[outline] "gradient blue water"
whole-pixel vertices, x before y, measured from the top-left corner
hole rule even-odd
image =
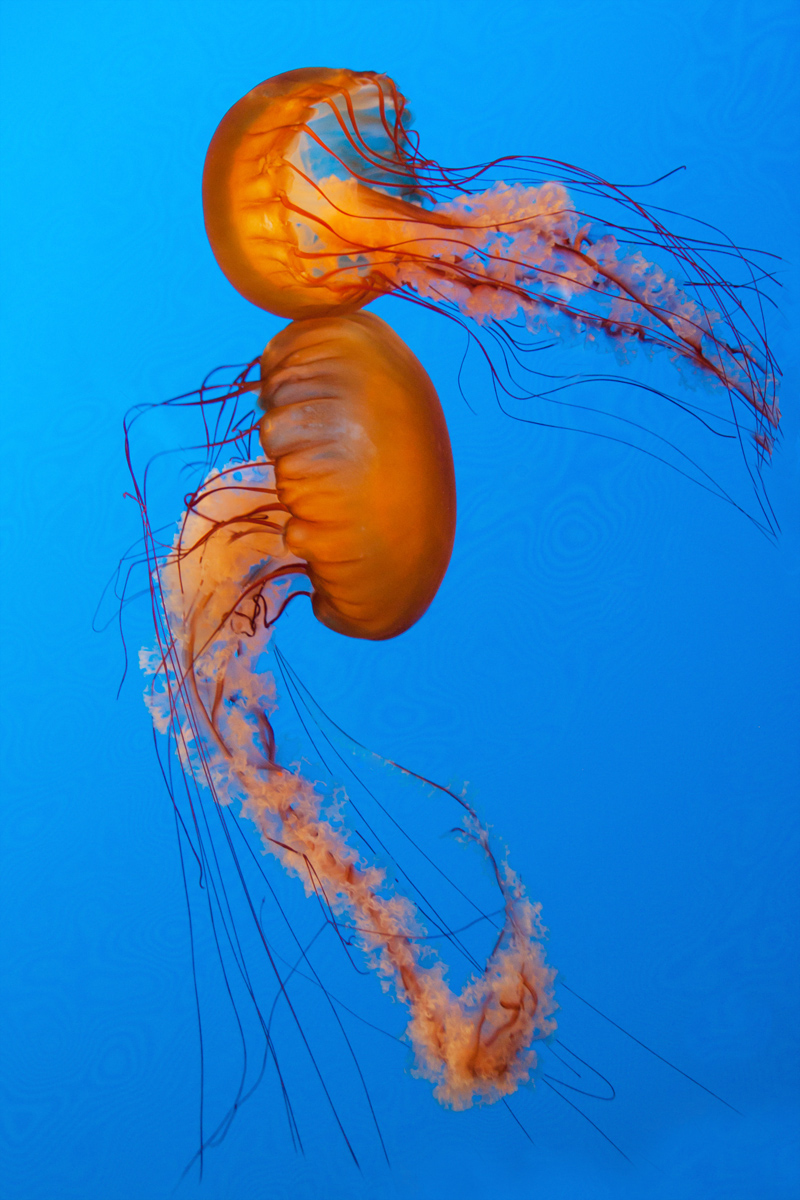
[[[224,110],[258,80],[296,66],[321,63],[387,70],[408,95],[427,150],[446,163],[525,151],[571,161],[621,181],[649,180],[684,162],[688,166],[649,199],[714,221],[738,242],[794,257],[797,218],[798,12],[792,3],[425,3],[26,3],[3,4],[3,641],[2,1194],[10,1200],[148,1200],[169,1195],[196,1147],[198,1062],[188,943],[174,830],[136,677],[114,699],[122,660],[116,633],[92,634],[91,616],[109,572],[138,529],[122,456],[121,419],[128,406],[192,388],[212,365],[252,358],[279,324],[241,301],[219,273],[204,240],[198,183],[207,140]],[[773,317],[774,346],[786,368],[785,435],[768,482],[784,533],[774,548],[731,509],[641,457],[594,441],[514,427],[494,409],[479,372],[468,373],[469,412],[454,383],[462,342],[439,321],[387,305],[383,310],[432,372],[451,423],[461,503],[453,567],[425,620],[394,644],[352,644],[323,629],[298,604],[280,631],[281,646],[330,713],[364,743],[442,782],[469,780],[481,811],[503,837],[551,929],[550,957],[571,987],[742,1111],[739,1117],[667,1069],[562,991],[562,1038],[616,1085],[616,1102],[585,1101],[585,1110],[633,1161],[630,1166],[577,1114],[545,1087],[521,1092],[514,1109],[534,1140],[531,1146],[502,1107],[446,1113],[408,1072],[405,1050],[354,1022],[351,1027],[393,1166],[387,1169],[348,1064],[332,1083],[362,1165],[355,1170],[286,1023],[278,1024],[307,1152],[292,1151],[281,1099],[269,1081],[207,1158],[204,1184],[189,1176],[177,1196],[339,1198],[523,1196],[777,1200],[797,1196],[797,902],[798,430],[796,264],[782,266],[782,313]],[[209,1105],[221,1111],[232,1090],[223,1006],[209,1015],[215,1064]],[[351,1001],[376,1024],[402,1029],[401,1015],[372,980],[353,979]],[[145,609],[131,611],[133,650],[148,639]],[[431,809],[432,838],[447,830],[446,816]],[[690,451],[696,431],[675,426]]]

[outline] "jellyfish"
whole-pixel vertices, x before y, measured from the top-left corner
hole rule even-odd
[[[383,295],[400,297],[472,323],[508,341],[508,326],[557,338],[613,345],[624,361],[638,349],[667,352],[683,373],[716,385],[727,400],[739,441],[739,413],[743,408],[753,420],[752,438],[759,455],[771,454],[780,415],[777,399],[778,372],[760,319],[746,308],[743,288],[760,298],[756,269],[741,250],[710,238],[688,239],[669,231],[656,213],[595,174],[549,160],[515,157],[476,167],[450,170],[421,155],[404,98],[390,78],[371,72],[305,69],[278,76],[253,89],[225,115],[211,141],[202,178],[207,235],[220,267],[239,292],[258,307],[291,319],[358,310]],[[732,285],[713,264],[715,249],[745,265],[745,283]],[[579,207],[572,193],[614,206],[606,221]],[[675,264],[672,275],[658,260]]]
[[[200,416],[202,475],[188,495],[173,541],[164,543],[149,514],[147,480],[136,473],[132,443],[140,409],[127,424],[128,454],[144,527],[158,645],[140,656],[149,679],[146,698],[157,730],[171,738],[191,795],[210,794],[217,812],[236,810],[257,829],[263,847],[347,935],[382,983],[406,1007],[415,1074],[432,1082],[436,1100],[457,1110],[506,1098],[534,1075],[538,1044],[556,1032],[555,970],[546,961],[541,911],[465,796],[443,788],[459,811],[458,835],[481,851],[498,889],[501,907],[493,948],[459,993],[449,986],[445,959],[422,950],[426,929],[419,905],[353,839],[341,806],[297,764],[283,761],[275,730],[277,683],[268,666],[276,623],[289,603],[305,595],[319,621],[341,636],[379,641],[400,636],[425,614],[448,568],[456,524],[455,476],[447,426],[435,388],[423,366],[387,322],[365,308],[380,297],[397,296],[469,328],[501,390],[527,386],[525,354],[538,337],[610,345],[624,362],[638,349],[669,354],[678,372],[700,380],[723,405],[713,412],[682,402],[702,423],[746,449],[742,413],[750,418],[757,463],[747,460],[766,529],[772,519],[757,476],[778,427],[777,366],[743,292],[715,269],[712,242],[680,238],[620,188],[565,164],[523,158],[452,170],[422,156],[405,100],[389,77],[371,72],[303,68],[256,86],[225,115],[211,141],[202,178],[207,236],[220,267],[242,297],[289,322],[229,384],[208,381],[196,392],[166,403]],[[573,193],[613,204],[616,217],[603,223]],[[203,828],[191,800],[182,833],[199,846]],[[286,987],[250,898],[252,917],[279,984]]]
[[[302,571],[312,585],[314,613],[326,625],[347,636],[380,639],[399,635],[427,609],[449,562],[455,527],[454,471],[445,421],[434,388],[422,366],[388,325],[373,314],[355,313],[295,322],[270,342],[262,359],[262,443],[269,460],[215,471],[191,498],[172,553],[160,571],[160,598],[169,626],[168,654],[155,665],[166,690],[149,698],[161,728],[180,711],[179,747],[187,768],[212,786],[217,803],[239,802],[272,853],[337,915],[347,915],[378,974],[390,981],[411,1012],[407,1034],[415,1050],[417,1071],[434,1082],[437,1098],[455,1108],[507,1094],[527,1078],[536,1056],[530,1044],[554,1030],[553,971],[544,963],[538,912],[508,864],[496,862],[475,811],[463,800],[462,829],[493,862],[506,918],[485,971],[457,997],[447,985],[442,964],[420,961],[419,921],[409,900],[387,886],[383,871],[364,862],[326,814],[313,784],[280,764],[271,725],[272,688],[257,664],[284,603],[286,582]]]

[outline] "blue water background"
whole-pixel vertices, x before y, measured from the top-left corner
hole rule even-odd
[[[96,636],[91,619],[107,578],[138,529],[122,451],[124,411],[194,387],[211,366],[251,359],[282,323],[248,306],[219,273],[204,237],[199,189],[204,150],[221,114],[254,83],[286,69],[319,63],[387,71],[409,97],[425,149],[446,164],[528,152],[574,162],[620,182],[648,181],[683,163],[688,169],[646,193],[649,201],[711,220],[739,243],[783,254],[781,311],[770,315],[773,345],[785,368],[784,431],[767,484],[784,532],[774,546],[732,509],[637,453],[571,434],[522,428],[498,412],[477,364],[467,363],[464,404],[455,382],[464,342],[444,321],[386,301],[382,309],[434,377],[451,427],[459,489],[459,527],[452,567],[428,615],[399,640],[384,644],[351,643],[319,626],[301,601],[281,625],[280,644],[321,704],[361,742],[443,783],[468,781],[478,809],[505,841],[551,932],[548,955],[569,986],[741,1111],[732,1113],[561,991],[563,1040],[615,1084],[617,1101],[581,1104],[632,1165],[545,1085],[520,1091],[513,1106],[533,1145],[501,1106],[444,1112],[409,1070],[407,1050],[354,1021],[350,1025],[392,1165],[387,1168],[351,1067],[331,1049],[332,1090],[362,1166],[356,1170],[286,1020],[275,1019],[306,1149],[295,1153],[273,1077],[241,1113],[224,1141],[174,1194],[211,1200],[559,1195],[567,1199],[784,1200],[798,1195],[797,912],[799,481],[797,308],[798,14],[792,2],[410,3],[42,3],[3,3],[2,668],[2,1195],[10,1200],[145,1200],[169,1196],[197,1146],[198,1045],[184,900],[172,818],[135,672],[116,699],[123,658],[116,628]],[[209,1108],[223,1112],[236,1076],[226,1071],[228,1009],[211,996]],[[351,1000],[370,1021],[400,1032],[403,1015],[372,979],[353,978]],[[424,793],[406,793],[404,803],[436,840],[453,820]],[[146,605],[131,607],[128,632],[133,651],[149,640]],[[704,452],[696,426],[666,422],[688,452]],[[345,989],[349,979],[330,946],[320,952]],[[298,888],[289,897],[301,925],[306,902]],[[200,931],[199,955],[214,956],[208,931]],[[315,997],[301,1001],[313,1026]]]

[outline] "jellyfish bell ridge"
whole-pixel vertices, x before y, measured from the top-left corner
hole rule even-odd
[[[412,352],[385,322],[370,312],[296,320],[272,339],[262,356],[261,439],[266,456],[274,463],[277,495],[291,515],[284,532],[287,551],[307,563],[316,617],[331,629],[352,637],[380,640],[398,635],[417,621],[430,605],[448,566],[455,534],[456,500],[452,454],[444,415],[432,382]]]
[[[335,214],[318,183],[330,176],[352,186],[369,218],[370,193],[381,192],[378,208],[406,210],[404,199],[415,194],[416,178],[401,148],[404,99],[385,75],[344,69],[304,68],[270,78],[250,91],[226,113],[213,136],[206,157],[203,179],[203,202],[207,236],[219,265],[233,286],[249,301],[279,316],[294,319],[355,311],[392,287],[358,255],[358,246],[331,231],[325,218]]]

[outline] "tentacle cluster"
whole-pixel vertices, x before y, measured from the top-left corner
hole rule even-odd
[[[414,903],[391,887],[383,870],[363,860],[335,813],[326,812],[321,792],[297,770],[279,764],[271,722],[276,703],[274,680],[263,667],[273,622],[287,601],[287,584],[302,566],[283,547],[282,530],[286,515],[276,501],[271,467],[262,461],[215,471],[191,499],[171,553],[158,569],[158,585],[170,638],[165,652],[142,652],[142,666],[152,675],[146,696],[157,727],[174,731],[184,769],[211,789],[218,804],[241,803],[241,813],[255,822],[267,851],[321,900],[334,920],[346,919],[375,970],[411,1009],[407,1033],[415,1053],[417,1074],[433,1082],[437,1099],[458,1110],[508,1094],[529,1077],[537,1058],[532,1044],[554,1031],[553,970],[545,964],[538,906],[532,904],[511,867],[494,859],[487,832],[469,806],[462,800],[462,833],[480,846],[493,867],[506,912],[503,925],[485,970],[456,995],[447,984],[445,963],[423,960],[423,932]]]

